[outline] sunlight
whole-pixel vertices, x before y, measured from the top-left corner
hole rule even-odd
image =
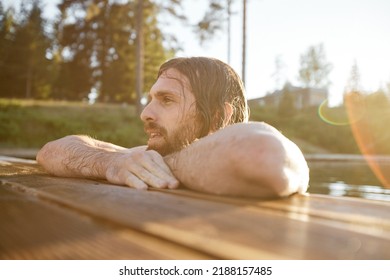
[[[328,124],[332,125],[339,126],[349,125],[358,121],[362,118],[365,113],[365,110],[362,110],[352,118],[348,116],[349,115],[345,112],[336,111],[330,107],[329,108],[329,103],[328,99],[326,99],[319,105],[318,110],[318,114],[321,120]]]
[[[390,188],[390,176],[389,172],[384,172],[385,167],[383,167],[379,164],[378,159],[374,156],[378,154],[376,150],[375,139],[370,126],[369,125],[366,120],[363,119],[357,122],[351,122],[351,128],[355,139],[362,154],[365,158],[367,162],[371,169],[377,177],[386,188]],[[363,101],[357,93],[353,93],[345,95],[345,103],[347,111],[348,117],[352,120],[356,120],[361,116],[361,112],[365,110],[365,105]]]

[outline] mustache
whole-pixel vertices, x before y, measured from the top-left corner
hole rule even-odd
[[[167,135],[167,131],[163,126],[156,124],[158,123],[150,122],[145,122],[144,125],[144,131],[146,132],[150,130],[157,131],[161,134],[163,135]]]

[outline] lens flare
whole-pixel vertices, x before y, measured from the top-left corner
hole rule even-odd
[[[319,105],[318,110],[318,114],[321,120],[328,124],[336,126],[343,126],[350,125],[353,123],[357,122],[361,119],[362,119],[365,113],[365,110],[362,110],[352,118],[348,115],[347,111],[339,108],[332,108],[328,106],[328,99],[326,99]]]
[[[356,121],[350,122],[351,128],[355,139],[361,152],[371,169],[377,177],[386,188],[390,188],[390,174],[389,170],[385,170],[387,165],[381,165],[378,155],[377,148],[375,144],[375,139],[371,129],[370,124],[367,118],[361,118],[362,114],[361,111],[366,111],[365,104],[363,97],[358,93],[350,93],[345,96],[345,104],[347,113],[350,120],[360,120]]]

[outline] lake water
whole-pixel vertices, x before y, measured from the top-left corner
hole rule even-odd
[[[310,169],[310,176],[311,180],[310,184],[309,193],[326,194],[336,196],[359,197],[375,200],[388,201],[390,202],[390,188],[385,188],[380,181],[371,170],[364,160],[341,161],[339,160],[310,160],[309,158],[308,162]],[[381,163],[383,170],[390,170],[390,162]]]

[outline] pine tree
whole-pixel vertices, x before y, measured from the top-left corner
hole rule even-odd
[[[13,10],[11,9],[4,11],[2,3],[0,1],[0,96],[5,97],[12,97],[12,67],[14,66],[8,64],[9,55],[12,47],[12,43],[14,40],[14,28],[15,26]]]
[[[59,6],[62,17],[58,24],[59,47],[63,54],[62,74],[57,84],[58,91],[62,88],[62,93],[68,98],[85,98],[92,88],[96,89],[102,101],[135,103],[137,98],[135,92],[136,74],[136,6],[134,2],[123,3],[122,1],[94,0],[84,1],[80,0],[70,1],[64,0]],[[145,54],[144,85],[149,88],[155,80],[156,73],[159,66],[171,53],[170,49],[166,50],[163,45],[164,36],[158,26],[157,15],[159,8],[154,2],[145,0],[144,15],[145,26],[144,24]],[[78,80],[80,76],[84,78],[76,84],[70,81]]]
[[[51,45],[50,38],[45,31],[45,27],[46,23],[42,16],[41,2],[37,0],[25,2],[21,2],[19,18],[12,26],[11,30],[8,34],[10,39],[8,50],[3,62],[5,69],[7,81],[7,89],[5,93],[7,96],[23,98],[45,98],[49,96],[51,92],[50,81],[51,74],[50,71],[50,61],[46,56]]]
[[[304,87],[325,88],[329,86],[330,82],[328,76],[332,69],[332,65],[327,61],[323,44],[318,45],[309,47],[307,51],[301,55],[300,60],[300,64],[299,77],[298,77],[300,81]]]
[[[360,72],[358,66],[357,61],[355,60],[351,68],[351,70],[349,78],[347,82],[347,85],[345,89],[345,93],[357,92],[361,92],[362,91],[361,86],[361,79]]]

